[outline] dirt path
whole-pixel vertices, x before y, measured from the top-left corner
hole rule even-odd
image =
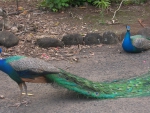
[[[58,88],[54,88],[48,84],[33,84],[27,83],[29,92],[35,95],[28,98],[32,101],[28,106],[21,106],[20,108],[8,107],[10,105],[16,102],[19,93],[19,89],[17,85],[5,74],[1,73],[0,80],[1,85],[0,86],[0,94],[4,95],[8,99],[0,99],[0,113],[30,113],[28,112],[37,113],[71,113],[69,112],[76,113],[100,113],[98,112],[105,113],[112,113],[116,112],[123,113],[149,113],[150,111],[149,107],[150,97],[132,98],[109,99],[107,100],[87,99],[79,96],[75,93],[70,92],[65,89]],[[150,65],[150,60],[149,56],[150,54],[150,50],[139,54],[129,54],[122,52],[121,54],[117,51],[122,48],[118,45],[115,46],[108,46],[96,47],[87,49],[83,49],[83,50],[78,56],[80,62],[73,62],[73,63],[66,61],[51,61],[51,63],[58,67],[65,69],[70,72],[89,79],[95,81],[104,81],[108,80],[110,81],[116,79],[128,78],[142,74],[148,72]],[[94,53],[94,55],[90,55],[90,51]],[[90,58],[83,58],[83,56],[87,56]]]

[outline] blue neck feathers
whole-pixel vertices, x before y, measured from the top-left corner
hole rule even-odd
[[[133,46],[132,41],[130,37],[130,30],[128,28],[124,38],[122,45],[123,49],[125,50],[123,51],[130,52],[138,52],[136,47]]]
[[[22,83],[22,80],[21,79],[15,70],[7,63],[6,64],[6,59],[0,59],[0,70],[9,75],[10,77],[11,78],[18,83]]]

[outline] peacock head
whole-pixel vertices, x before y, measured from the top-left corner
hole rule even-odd
[[[130,31],[130,26],[127,25],[126,27],[127,31]]]

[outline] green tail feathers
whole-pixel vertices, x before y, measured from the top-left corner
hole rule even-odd
[[[48,79],[53,81],[59,85],[70,90],[72,90],[79,93],[84,95],[88,97],[105,99],[107,98],[111,98],[128,97],[134,97],[149,96],[150,94],[150,73],[145,74],[135,78],[125,80],[121,80],[110,82],[94,82],[78,76],[65,72],[67,71],[61,70],[61,73],[57,74],[53,74],[47,75],[47,77]]]

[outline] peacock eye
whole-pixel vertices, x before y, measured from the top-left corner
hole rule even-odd
[[[96,95],[99,95],[98,91],[97,93],[96,91]]]
[[[66,76],[66,80],[69,80],[68,76],[67,78]]]

